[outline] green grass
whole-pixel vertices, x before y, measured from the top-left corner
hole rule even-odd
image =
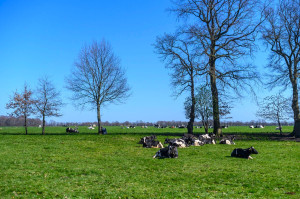
[[[22,128],[2,128],[0,132],[0,198],[300,198],[300,182],[299,177],[300,147],[299,142],[260,140],[237,140],[235,146],[223,145],[208,145],[179,149],[179,159],[153,159],[152,157],[158,149],[144,149],[137,142],[145,135],[156,134],[160,141],[173,136],[179,137],[187,129],[122,129],[118,127],[108,127],[108,135],[96,135],[96,130],[90,131],[85,127],[80,127],[80,133],[75,135],[66,135],[64,127],[47,128],[45,136],[39,135],[41,130],[37,128],[29,128],[30,135],[25,136]],[[258,150],[259,154],[254,156],[253,160],[231,158],[230,153],[235,148],[245,148],[253,146]],[[230,127],[227,133],[241,132],[238,127]],[[269,133],[265,128],[264,132],[253,132],[256,133]],[[270,128],[270,133],[276,132]],[[200,132],[200,128],[195,130]]]

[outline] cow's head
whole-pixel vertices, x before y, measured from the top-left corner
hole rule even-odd
[[[252,147],[249,148],[252,154],[258,154],[258,152],[255,148],[254,150],[254,147],[250,146]]]
[[[168,146],[168,155],[172,158],[177,158],[178,157],[178,153],[177,148],[176,146]]]

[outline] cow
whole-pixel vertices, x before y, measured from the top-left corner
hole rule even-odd
[[[162,143],[156,140],[156,136],[154,135],[150,135],[152,136],[148,136],[141,138],[141,139],[139,143],[144,145],[142,146],[145,148],[163,148],[163,147]]]
[[[254,128],[254,126],[252,125],[250,125],[249,128]]]
[[[202,135],[199,135],[199,140],[203,142],[205,144],[216,144],[214,137],[214,134],[206,134]]]
[[[66,132],[69,133],[79,133],[78,129],[76,126],[74,129],[69,127],[67,129],[66,127]]]
[[[101,128],[101,132],[103,135],[107,134],[107,132],[106,128],[102,127]]]
[[[258,154],[258,151],[251,146],[250,148],[245,149],[237,148],[232,151],[231,156],[232,157],[245,158],[250,159],[254,159],[249,155],[254,154]]]
[[[184,140],[186,145],[188,146],[193,145],[195,139],[196,141],[197,137],[192,134],[184,134],[181,139]]]
[[[157,152],[156,153],[153,157],[154,158],[158,157],[159,158],[178,158],[178,151],[176,146],[172,146],[170,145],[166,147],[161,149]]]
[[[264,128],[264,126],[262,125],[256,125],[255,128]]]
[[[222,140],[218,143],[221,144],[234,145],[236,144],[232,141],[235,139],[235,136],[229,136],[226,138],[220,139]]]
[[[171,146],[175,146],[180,148],[184,148],[187,147],[187,146],[184,140],[179,138],[171,139],[166,138],[164,144],[169,144]]]

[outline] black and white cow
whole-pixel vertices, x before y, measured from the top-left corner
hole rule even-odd
[[[250,148],[245,149],[237,148],[232,151],[231,156],[232,157],[237,157],[241,158],[254,159],[249,155],[254,154],[258,154],[258,151],[251,146]]]
[[[78,128],[77,127],[73,129],[73,128],[68,127],[67,129],[66,127],[66,132],[69,133],[79,133]]]
[[[180,139],[183,139],[185,142],[186,146],[192,146],[190,145],[196,146],[200,146],[205,144],[204,142],[198,139],[195,135],[191,134],[184,134],[182,138]]]
[[[184,140],[179,138],[170,139],[166,138],[164,144],[169,144],[171,146],[180,147],[178,148],[183,148],[187,147],[187,146]]]
[[[205,143],[203,144],[216,144],[214,137],[214,134],[205,134],[203,135],[199,135],[199,140],[203,142]]]
[[[161,149],[157,152],[156,153],[153,157],[154,158],[158,157],[159,158],[178,158],[178,151],[176,146],[172,146],[170,145],[166,147]]]
[[[220,144],[235,145],[234,141],[233,141],[235,138],[235,136],[228,136],[228,137],[221,139],[220,143],[219,141]]]
[[[142,146],[145,148],[163,148],[163,147],[162,143],[156,140],[156,136],[154,135],[150,135],[152,136],[148,136],[141,138],[141,139],[139,143],[144,145]]]

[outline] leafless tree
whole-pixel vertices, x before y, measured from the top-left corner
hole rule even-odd
[[[46,77],[40,78],[38,84],[35,100],[36,101],[35,106],[37,110],[37,112],[42,118],[42,133],[44,136],[45,132],[45,124],[46,126],[45,118],[48,117],[58,117],[62,116],[60,112],[60,109],[63,105],[62,101],[60,97],[60,94],[56,89],[52,83],[47,76]]]
[[[300,0],[279,0],[276,8],[271,7],[265,12],[267,16],[267,25],[262,30],[264,40],[270,48],[271,52],[268,66],[272,72],[272,76],[268,85],[272,88],[276,86],[283,86],[284,89],[291,86],[293,95],[292,100],[292,107],[294,114],[294,129],[293,133],[296,137],[300,137],[300,121],[298,85],[300,83],[298,82],[300,65],[299,63],[300,59]]]
[[[208,133],[208,130],[210,122],[213,117],[213,108],[212,97],[209,91],[209,89],[208,85],[202,85],[198,87],[197,86],[195,93],[195,118],[200,119],[204,128],[206,133]],[[230,110],[231,108],[228,104],[228,103],[221,99],[220,104],[220,116],[225,116],[229,114],[230,114]],[[185,102],[185,108],[186,116],[188,116],[190,112],[190,106],[191,100],[187,98]]]
[[[176,13],[179,18],[184,18],[186,24],[183,28],[199,46],[199,50],[198,54],[204,55],[207,63],[205,71],[209,75],[210,87],[213,103],[214,133],[220,136],[222,132],[220,124],[219,91],[219,87],[226,87],[232,89],[239,95],[244,89],[252,90],[252,85],[250,80],[255,80],[258,75],[253,65],[247,64],[247,60],[255,49],[256,34],[259,26],[263,22],[259,10],[261,1],[257,0],[174,0],[175,6],[171,11]]]
[[[288,99],[279,94],[275,95],[269,96],[263,99],[259,106],[260,107],[258,111],[257,112],[257,116],[258,116],[264,119],[269,120],[273,122],[277,122],[280,132],[281,135],[282,133],[282,128],[281,121],[290,119],[291,111],[291,107]]]
[[[72,99],[84,108],[87,104],[94,110],[95,106],[97,111],[98,133],[101,134],[101,110],[103,106],[110,103],[123,102],[129,95],[129,91],[130,89],[127,83],[127,79],[125,76],[125,70],[121,68],[120,59],[114,54],[110,44],[104,40],[100,42],[95,41],[89,46],[83,47],[76,62],[71,74],[66,79],[68,89],[73,92]]]
[[[166,62],[166,68],[171,69],[172,84],[175,89],[174,89],[177,96],[181,95],[182,93],[186,91],[190,93],[190,97],[191,103],[189,103],[190,107],[189,118],[189,122],[187,128],[189,134],[193,134],[193,126],[195,118],[195,85],[196,79],[199,75],[197,71],[200,65],[199,61],[199,57],[196,53],[195,49],[195,45],[186,38],[183,33],[178,32],[172,35],[168,33],[161,37],[157,37],[157,40],[155,46],[156,52],[161,56],[162,60]]]
[[[18,117],[22,116],[24,119],[24,124],[26,136],[28,133],[28,128],[27,130],[28,124],[27,126],[27,121],[31,114],[34,114],[34,106],[35,102],[32,98],[32,92],[28,87],[26,83],[25,83],[23,92],[22,93],[14,92],[13,97],[12,96],[6,106],[7,109],[11,109],[15,110],[9,115],[13,116]]]

